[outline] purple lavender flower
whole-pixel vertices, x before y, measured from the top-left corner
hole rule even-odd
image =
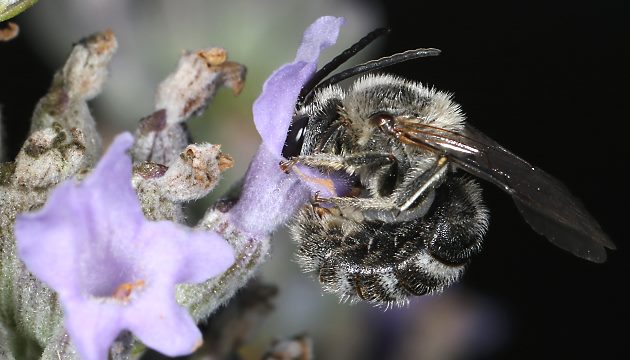
[[[106,359],[109,347],[121,330],[131,330],[145,345],[170,356],[189,354],[202,343],[201,334],[186,310],[176,303],[174,285],[180,283],[199,283],[224,271],[235,261],[232,248],[216,233],[194,231],[167,221],[152,222],[145,219],[135,192],[131,185],[131,161],[126,151],[133,142],[132,136],[126,133],[117,137],[92,174],[78,185],[73,179],[60,184],[51,194],[45,206],[36,213],[20,215],[16,220],[15,231],[19,255],[31,272],[57,292],[64,309],[65,324],[75,346],[83,359]]]
[[[254,235],[267,235],[288,219],[296,209],[307,201],[312,190],[319,190],[326,194],[328,190],[313,182],[303,181],[294,173],[286,174],[280,170],[279,163],[284,160],[281,153],[293,115],[298,95],[302,87],[315,72],[319,55],[322,50],[333,45],[338,37],[340,27],[344,22],[343,18],[326,16],[318,19],[305,30],[302,41],[293,62],[283,65],[270,76],[265,83],[261,94],[254,104],[253,111],[255,125],[263,141],[248,170],[240,199],[230,212],[232,219],[241,229]],[[315,174],[307,172],[310,177]]]

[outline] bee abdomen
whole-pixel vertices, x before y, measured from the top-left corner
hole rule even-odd
[[[345,251],[344,257],[339,253],[323,262],[319,270],[319,279],[326,291],[338,294],[344,300],[355,301],[362,300],[374,303],[389,303],[402,304],[408,301],[408,297],[438,292],[458,279],[464,270],[464,266],[452,266],[441,264],[425,251],[414,258],[401,264],[395,264],[390,261],[382,259],[371,264],[364,261],[356,262],[358,253],[354,251]],[[435,267],[443,267],[436,272]]]
[[[427,216],[430,222],[435,224],[432,234],[425,242],[428,252],[434,257],[447,264],[458,265],[467,263],[470,258],[481,251],[483,239],[488,225],[489,214],[481,199],[481,190],[478,184],[474,181],[461,176],[446,182],[436,194],[434,205]]]
[[[481,203],[478,188],[472,181],[457,178],[448,180],[440,187],[430,211],[424,217],[397,223],[377,221],[357,221],[319,209],[315,206],[307,206],[301,210],[292,226],[293,237],[299,244],[297,256],[303,271],[316,273],[325,291],[337,294],[343,300],[355,301],[364,300],[374,303],[399,304],[407,302],[409,297],[439,292],[460,278],[470,257],[480,249],[482,237],[487,221],[487,214]]]
[[[326,291],[338,294],[344,300],[354,301],[363,300],[376,303],[397,303],[405,301],[411,295],[398,284],[394,268],[389,264],[378,261],[368,260],[370,256],[366,252],[366,246],[354,246],[352,247],[338,250],[324,261],[319,269],[319,279]]]

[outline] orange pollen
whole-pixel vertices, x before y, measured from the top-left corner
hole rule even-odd
[[[329,179],[325,179],[321,178],[313,177],[307,175],[296,167],[293,167],[293,171],[304,181],[309,182],[316,184],[318,184],[324,187],[334,196],[336,196],[336,192],[333,181]]]
[[[114,292],[112,296],[114,299],[121,300],[128,300],[132,293],[134,289],[138,289],[144,287],[144,280],[138,280],[133,283],[124,283],[118,286]]]

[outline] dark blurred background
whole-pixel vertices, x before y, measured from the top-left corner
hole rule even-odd
[[[628,103],[629,26],[627,1],[508,1],[491,4],[485,3],[416,2],[414,6],[396,6],[386,2],[387,22],[395,31],[387,40],[387,53],[420,46],[433,46],[445,51],[440,58],[401,65],[391,70],[453,92],[472,124],[517,154],[561,179],[584,203],[618,247],[605,264],[594,264],[574,258],[533,233],[515,209],[508,196],[488,184],[484,194],[492,216],[484,253],[472,262],[462,283],[501,304],[510,321],[510,335],[503,348],[490,358],[622,358],[628,355],[624,327],[630,319],[629,303],[622,286],[628,283],[628,230],[624,228],[629,198],[627,172],[629,152],[627,141]]]
[[[291,59],[304,27],[320,15],[345,15],[349,22],[337,46],[327,52],[329,59],[373,27],[388,26],[393,31],[363,55],[366,59],[420,47],[436,47],[444,50],[440,58],[424,59],[394,66],[390,71],[453,93],[467,115],[469,122],[507,148],[562,180],[584,203],[618,247],[604,264],[594,264],[577,258],[553,246],[529,228],[505,193],[484,183],[484,195],[492,216],[484,252],[473,260],[460,285],[442,295],[415,301],[410,308],[385,311],[361,305],[338,304],[333,296],[321,293],[317,282],[301,274],[292,260],[293,246],[284,234],[279,234],[270,262],[263,269],[262,278],[281,287],[274,313],[252,334],[251,343],[242,350],[242,357],[255,359],[268,340],[306,330],[312,334],[318,359],[524,359],[537,358],[612,359],[625,358],[629,309],[624,287],[628,285],[627,218],[629,213],[627,124],[628,114],[629,15],[627,1],[602,0],[594,2],[554,1],[508,1],[496,3],[425,1],[402,2],[390,1],[310,1],[304,9],[284,1],[238,1],[234,10],[215,4],[227,18],[220,28],[257,41],[225,38],[222,31],[196,29],[195,19],[177,18],[164,2],[139,1],[123,7],[124,1],[112,1],[120,9],[110,13],[100,1],[91,0],[100,12],[93,24],[84,18],[90,6],[71,11],[78,1],[44,1],[14,20],[23,28],[21,36],[9,43],[0,43],[0,99],[13,156],[26,135],[28,119],[37,99],[44,94],[55,68],[60,66],[72,42],[106,24],[118,34],[122,52],[150,52],[142,71],[148,74],[145,93],[130,99],[145,109],[119,106],[128,112],[125,119],[111,110],[114,100],[93,103],[96,119],[112,119],[113,127],[102,126],[105,134],[133,128],[136,120],[150,112],[152,92],[157,82],[173,68],[180,49],[220,44],[232,52],[234,59],[248,65],[251,79],[243,96],[233,100],[229,94],[217,99],[209,117],[231,119],[223,128],[214,120],[190,124],[193,129],[210,128],[210,133],[199,130],[197,138],[224,144],[241,165],[231,176],[235,179],[242,175],[250,154],[259,142],[252,127],[249,110],[263,80],[273,68]],[[177,12],[198,11],[199,1],[180,1]],[[169,55],[163,65],[158,63],[156,46]],[[264,52],[268,44],[280,42],[286,49]],[[127,14],[129,23],[120,24],[121,18],[107,16]],[[206,42],[189,40],[201,32]],[[52,43],[62,51],[47,55]],[[60,32],[54,44],[50,32]],[[54,18],[52,25],[41,25],[48,18]],[[135,41],[125,43],[126,34]],[[72,32],[74,22],[82,24]]]

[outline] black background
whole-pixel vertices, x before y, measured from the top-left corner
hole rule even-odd
[[[584,203],[618,247],[604,264],[593,264],[575,257],[553,246],[532,231],[520,216],[507,195],[490,185],[484,186],[484,195],[492,216],[484,253],[474,260],[463,280],[465,284],[509,304],[508,312],[514,321],[510,341],[494,358],[584,358],[617,359],[625,354],[629,313],[626,292],[628,268],[627,242],[628,212],[628,109],[628,10],[623,1],[600,1],[588,3],[561,1],[538,3],[523,1],[492,4],[473,1],[462,4],[439,1],[410,3],[383,1],[387,25],[393,32],[386,37],[382,55],[419,47],[436,47],[444,51],[439,58],[418,60],[392,67],[391,71],[453,93],[472,124],[512,151],[562,180]],[[7,119],[26,119],[49,84],[52,72],[29,49],[24,41],[19,38],[1,46],[0,101]],[[7,139],[13,155],[24,137],[28,124],[9,122],[6,127],[11,136]]]
[[[465,4],[434,1],[413,5],[384,2],[389,26],[394,31],[388,36],[385,54],[421,47],[436,47],[444,51],[439,58],[419,60],[394,67],[391,71],[454,93],[472,124],[512,151],[562,180],[584,203],[618,247],[605,264],[593,264],[574,257],[553,246],[532,231],[522,219],[508,196],[490,185],[484,186],[484,195],[491,212],[491,222],[484,253],[474,260],[464,278],[464,283],[509,304],[508,312],[514,318],[513,335],[508,346],[492,358],[588,358],[615,359],[627,354],[628,299],[624,288],[628,282],[627,228],[628,204],[628,105],[628,10],[621,1],[573,2],[568,1],[536,3],[526,1],[484,4],[472,1]]]

